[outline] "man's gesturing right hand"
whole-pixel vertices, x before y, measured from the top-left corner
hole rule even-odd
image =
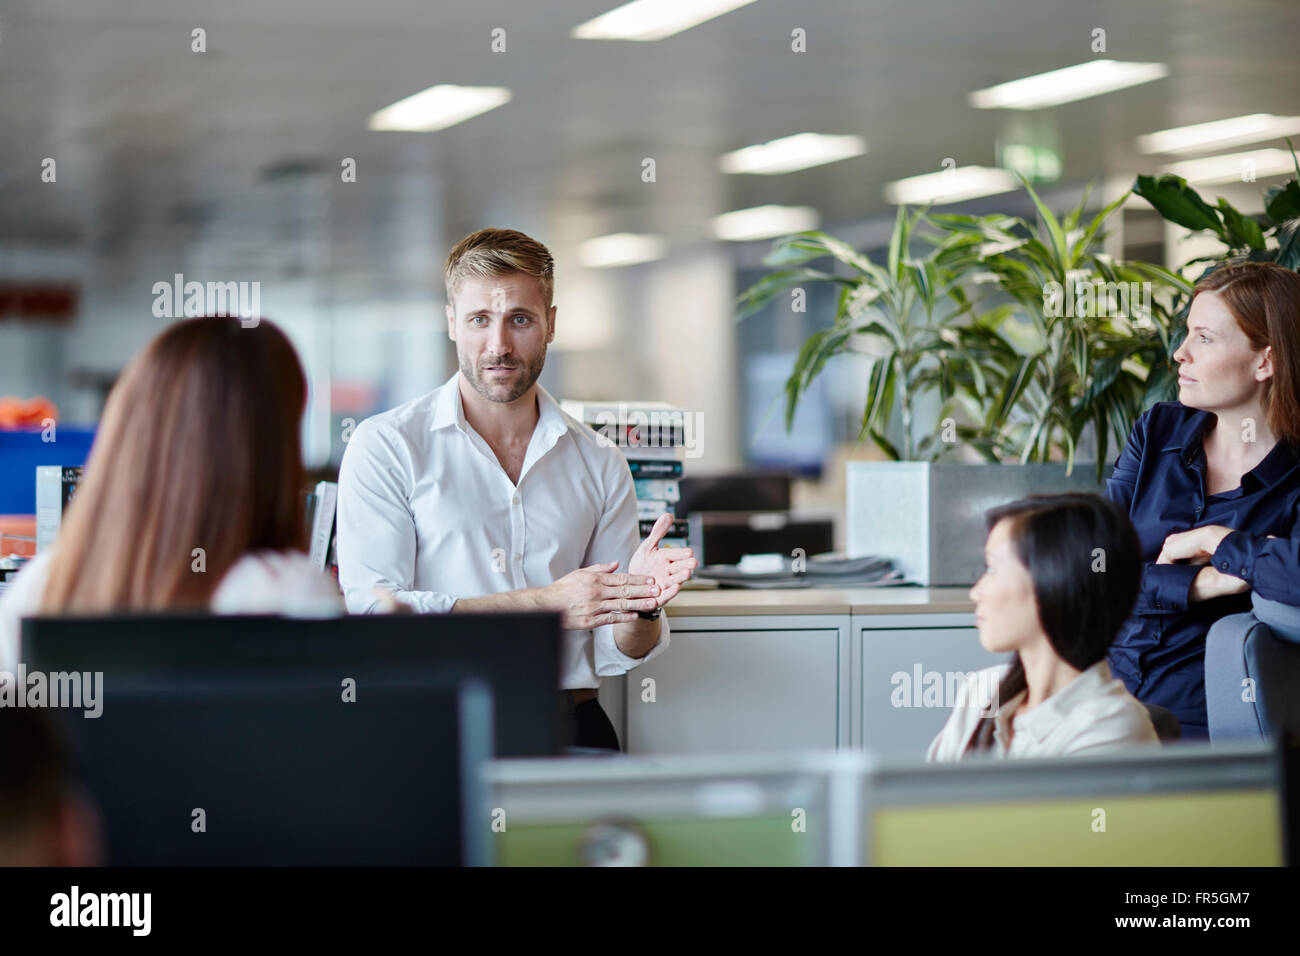
[[[612,573],[620,566],[618,561],[578,569],[560,578],[546,588],[548,606],[562,613],[562,626],[567,629],[583,630],[601,626],[638,620],[637,611],[652,611],[658,604],[656,597],[660,592],[651,576]]]

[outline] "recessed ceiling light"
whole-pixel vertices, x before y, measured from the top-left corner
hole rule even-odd
[[[572,38],[587,39],[653,41],[668,37],[749,4],[755,0],[633,0],[577,26],[571,32]]]
[[[579,246],[579,259],[583,266],[598,268],[625,266],[662,259],[666,253],[667,244],[660,236],[625,233],[616,233],[587,240]]]
[[[1170,72],[1164,63],[1145,63],[1108,60],[1093,60],[1069,67],[1027,77],[969,93],[972,106],[985,109],[997,108],[1030,110],[1053,106],[1102,94],[1163,78]]]
[[[721,172],[732,174],[781,174],[851,158],[866,153],[868,148],[865,138],[855,135],[830,135],[806,132],[743,148],[724,155],[718,160]]]
[[[1294,160],[1289,151],[1273,148],[1227,154],[1182,161],[1168,165],[1161,171],[1182,177],[1190,183],[1209,184],[1220,184],[1235,181],[1251,182],[1255,179],[1282,174],[1294,169]]]
[[[765,205],[726,213],[713,218],[713,228],[716,238],[731,241],[740,241],[772,238],[817,228],[821,220],[816,209],[804,206]]]
[[[1300,116],[1277,116],[1272,114],[1258,113],[1209,122],[1167,129],[1138,137],[1137,144],[1140,151],[1147,154],[1164,153],[1182,154],[1195,152],[1209,148],[1222,148],[1289,136],[1300,133]]]
[[[892,204],[952,203],[978,197],[1012,191],[1019,187],[1019,181],[1010,173],[997,167],[966,166],[910,177],[886,184],[884,194],[886,201]]]
[[[441,130],[498,107],[509,101],[512,95],[509,89],[497,87],[475,87],[440,84],[398,101],[374,113],[369,120],[369,128],[373,130],[426,131]]]

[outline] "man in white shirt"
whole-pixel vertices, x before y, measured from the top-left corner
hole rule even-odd
[[[385,591],[417,612],[558,611],[565,628],[560,672],[576,746],[618,748],[617,736],[595,697],[600,678],[622,674],[666,650],[670,633],[660,608],[674,597],[697,563],[689,548],[658,548],[673,519],[665,514],[639,545],[634,488],[629,468],[618,449],[566,414],[537,381],[555,331],[552,256],[543,245],[515,230],[485,229],[466,237],[451,251],[445,268],[448,332],[457,349],[459,372],[433,392],[361,422],[351,437],[340,471],[338,505],[339,577],[349,612],[364,613],[382,609]]]

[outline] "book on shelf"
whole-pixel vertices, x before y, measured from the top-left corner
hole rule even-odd
[[[562,410],[584,424],[601,424],[620,421],[653,423],[674,422],[680,425],[685,413],[680,407],[665,402],[644,400],[596,401],[566,399],[561,401]]]
[[[683,469],[682,462],[678,460],[661,460],[639,458],[629,459],[628,464],[634,479],[646,479],[650,478],[661,479],[682,477]]]
[[[672,479],[636,479],[634,483],[635,493],[638,499],[663,501],[674,504],[680,500],[680,492],[678,480]]]
[[[621,448],[630,458],[634,452],[651,451],[658,454],[682,447],[686,442],[684,410],[661,402],[584,402],[568,400],[561,403],[564,411],[594,430],[605,439]]]
[[[688,524],[685,520],[675,519],[664,539],[679,539],[683,542],[689,539],[689,529]],[[642,518],[638,520],[639,536],[644,539],[652,530],[657,518],[652,519]]]
[[[672,503],[659,499],[649,499],[637,498],[637,504],[638,518],[655,520],[665,512],[673,513]]]

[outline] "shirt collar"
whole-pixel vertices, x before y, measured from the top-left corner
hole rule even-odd
[[[463,410],[463,403],[459,388],[460,371],[458,371],[439,389],[432,419],[431,431],[454,426],[464,431],[468,426]],[[550,448],[568,428],[567,420],[558,402],[539,384],[537,390],[539,418],[534,434],[534,441],[540,439],[543,448]]]
[[[1287,440],[1279,439],[1276,444],[1259,464],[1243,476],[1243,485],[1248,478],[1266,488],[1275,485],[1300,463],[1300,458]],[[1201,442],[1202,433],[1211,422],[1212,413],[1204,410],[1197,410],[1174,431],[1162,451],[1180,451],[1180,459],[1185,466],[1189,466],[1196,455],[1202,449]]]
[[[1041,743],[1057,726],[1067,718],[1080,702],[1098,694],[1112,678],[1108,663],[1104,658],[1082,672],[1071,682],[1033,709],[1015,718],[1015,735],[1027,734]]]
[[[437,430],[454,425],[463,429],[465,425],[462,405],[458,386],[459,370],[439,389],[434,411],[431,430]]]
[[[1286,439],[1279,439],[1273,448],[1257,466],[1247,473],[1247,477],[1252,477],[1265,488],[1274,486],[1300,464],[1296,451]]]
[[[1181,450],[1180,458],[1185,465],[1189,464],[1199,449],[1202,432],[1207,428],[1211,420],[1211,413],[1204,410],[1195,410],[1194,414],[1189,417],[1174,430],[1162,451]]]

